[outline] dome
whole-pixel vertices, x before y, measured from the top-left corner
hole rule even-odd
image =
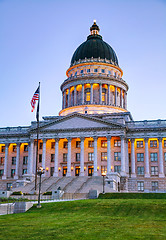
[[[98,33],[99,31],[99,27],[95,24],[97,23],[95,21],[94,23],[90,29],[91,31],[91,35],[88,36],[86,41],[84,42],[77,48],[72,57],[71,64],[72,65],[73,65],[75,61],[84,60],[86,57],[86,59],[95,58],[105,59],[108,60],[114,64],[118,65],[118,60],[115,52],[110,45],[102,40],[102,35],[101,37]]]

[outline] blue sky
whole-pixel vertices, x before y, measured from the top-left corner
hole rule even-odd
[[[0,127],[30,125],[30,122],[35,120],[35,113],[31,113],[30,101],[39,81],[41,82],[41,100],[40,117],[47,116],[57,115],[61,108],[61,96],[60,85],[66,78],[66,71],[70,65],[72,55],[77,47],[86,39],[89,34],[89,29],[95,18],[101,30],[100,33],[105,41],[111,45],[117,54],[120,66],[124,73],[123,79],[129,84],[128,99],[128,109],[135,120],[166,119],[166,79],[165,75],[166,65],[166,1],[162,0],[102,0],[88,0],[81,1],[69,0],[0,0],[0,81],[1,85],[0,98],[1,111],[0,118]]]

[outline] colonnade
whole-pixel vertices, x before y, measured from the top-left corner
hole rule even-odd
[[[126,109],[127,109],[127,92],[120,88],[119,87],[108,84],[89,83],[87,84],[81,84],[73,86],[62,91],[62,109],[68,108],[69,107],[88,104],[92,104],[107,105],[120,107]],[[94,85],[95,87],[97,86],[98,91],[97,94],[95,89],[94,89]],[[87,96],[88,93],[88,98]]]
[[[129,159],[128,155],[129,151],[128,144],[128,140],[124,136],[120,136],[121,142],[120,151],[121,149],[121,175],[129,175]],[[34,159],[34,140],[30,140],[28,147],[28,174],[34,174],[34,168],[35,164]],[[162,138],[158,138],[158,143],[159,159],[158,163],[159,173],[159,177],[163,177],[166,175],[164,174],[163,149]],[[135,139],[132,138],[130,139],[131,143],[131,177],[137,177],[136,170],[136,160],[135,155],[136,157],[135,146]],[[144,162],[145,172],[144,177],[150,177],[150,162],[149,155],[148,138],[144,138],[145,153],[145,158]],[[111,136],[107,136],[107,174],[111,174],[113,161],[111,152],[112,152],[111,140]],[[84,145],[85,137],[80,137],[80,176],[84,176],[85,159],[84,155],[85,149]],[[71,143],[72,139],[71,137],[67,138],[68,142],[67,163],[67,176],[71,176],[72,152],[72,147]],[[59,172],[58,168],[59,160],[59,138],[55,138],[55,150],[54,155],[55,153],[54,168],[54,176],[57,177]],[[97,158],[98,152],[98,144],[97,146],[98,136],[93,137],[94,143],[94,163],[93,161],[94,169],[94,176],[98,176],[98,162]],[[14,178],[16,179],[19,177],[18,168],[19,170],[20,152],[20,147],[21,143],[17,143],[17,150],[16,159],[15,174]],[[5,154],[4,169],[4,173],[2,179],[7,179],[7,174],[8,152],[9,146],[8,142],[5,146]],[[41,140],[43,140],[42,161],[42,167],[46,169],[46,145],[47,139],[45,138]]]

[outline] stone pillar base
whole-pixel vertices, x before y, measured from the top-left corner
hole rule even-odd
[[[133,178],[136,178],[136,174],[131,174],[132,179]]]
[[[164,173],[159,173],[159,177],[162,178],[166,177],[165,176]]]
[[[96,171],[94,171],[93,176],[98,176],[98,172]]]
[[[71,172],[70,172],[66,174],[66,177],[71,177]]]
[[[16,179],[20,178],[16,175],[14,177],[14,179],[18,180]]]
[[[6,176],[2,176],[2,180],[6,180],[7,179]]]
[[[80,175],[78,176],[84,176],[84,172],[80,172]]]
[[[150,177],[150,174],[144,174],[146,175],[143,177],[148,178]]]
[[[58,172],[54,172],[53,177],[58,177]]]

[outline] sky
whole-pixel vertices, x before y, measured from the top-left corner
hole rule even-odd
[[[128,109],[136,121],[143,120],[166,119],[166,19],[166,0],[86,0],[82,1],[70,0],[0,0],[0,104],[1,108],[0,115],[0,127],[15,126],[29,126],[31,122],[36,120],[35,112],[31,112],[30,102],[39,82],[41,83],[40,108],[40,119],[44,116],[53,116],[58,115],[62,105],[62,100],[60,86],[66,78],[66,71],[69,67],[72,56],[77,47],[85,40],[90,33],[89,29],[95,18],[100,28],[100,33],[105,41],[110,44],[117,54],[119,64],[124,73],[123,78],[129,86],[128,97]]]

